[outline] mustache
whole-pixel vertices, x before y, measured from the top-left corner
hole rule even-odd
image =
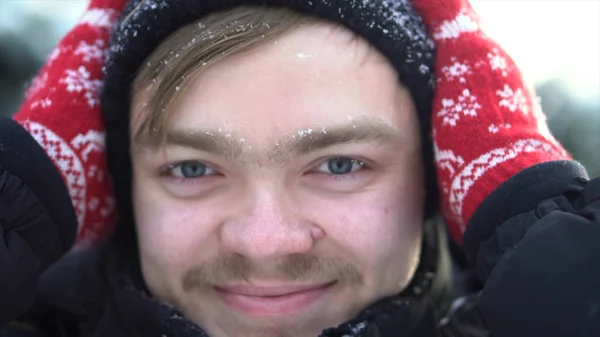
[[[250,260],[239,254],[221,255],[214,260],[191,268],[185,275],[182,281],[183,290],[188,292],[194,289],[220,284],[237,283],[242,282],[249,283],[249,280],[258,279],[273,280],[291,282],[306,281],[318,283],[336,280],[338,282],[353,285],[359,285],[363,283],[363,277],[359,270],[353,264],[337,259],[325,259],[314,256],[310,256],[303,254],[293,254],[282,258],[267,268],[258,266]]]

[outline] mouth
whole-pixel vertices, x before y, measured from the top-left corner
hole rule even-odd
[[[336,282],[307,285],[258,286],[250,285],[244,285],[222,286],[215,287],[217,294],[226,305],[237,311],[248,315],[257,316],[266,316],[287,315],[299,312],[306,309],[320,300],[329,292]]]

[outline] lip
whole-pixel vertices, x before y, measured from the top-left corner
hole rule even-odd
[[[248,315],[259,316],[270,315],[268,316],[283,315],[287,315],[299,312],[306,309],[324,297],[336,282],[330,282],[321,284],[305,285],[260,286],[243,285],[223,286],[215,287],[216,292],[224,303],[235,310]]]

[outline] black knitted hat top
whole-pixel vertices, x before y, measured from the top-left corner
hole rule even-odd
[[[106,124],[106,139],[108,166],[116,187],[117,202],[122,222],[132,222],[131,191],[132,174],[129,153],[129,115],[131,88],[134,78],[146,59],[160,43],[177,30],[212,13],[243,5],[261,5],[285,7],[340,24],[367,40],[387,58],[396,69],[402,82],[409,90],[418,112],[421,131],[427,193],[425,215],[430,216],[437,208],[437,188],[433,158],[433,148],[430,136],[430,119],[434,85],[434,43],[428,36],[426,28],[421,18],[414,10],[409,0],[131,0],[126,6],[121,22],[114,31],[108,56],[104,70],[104,84],[101,100],[102,113]]]

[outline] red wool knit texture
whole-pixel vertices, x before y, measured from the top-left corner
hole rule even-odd
[[[489,194],[516,173],[538,163],[572,158],[549,132],[543,112],[532,87],[527,84],[511,57],[493,40],[481,30],[480,20],[467,0],[412,0],[413,4],[424,20],[436,45],[436,83],[432,115],[432,133],[434,140],[437,175],[441,191],[441,207],[448,227],[453,238],[460,242],[466,225],[476,209]]]
[[[413,4],[424,20],[436,45],[436,84],[432,115],[432,135],[434,139],[436,164],[441,196],[441,208],[452,237],[460,243],[466,225],[478,205],[496,188],[519,171],[542,162],[572,158],[551,135],[533,89],[527,85],[515,63],[498,44],[483,33],[477,16],[467,0],[412,0]],[[102,80],[102,64],[108,47],[110,31],[124,6],[126,0],[94,0],[75,27],[64,37],[51,55],[28,91],[24,102],[14,119],[21,123],[43,147],[61,173],[72,198],[79,222],[77,245],[94,245],[105,239],[113,229],[116,222],[116,212],[111,183],[107,172],[104,142],[104,128],[99,103]]]
[[[25,127],[42,146],[62,175],[71,197],[77,216],[79,225],[76,244],[80,246],[97,244],[109,235],[116,222],[116,212],[111,183],[107,172],[104,141],[104,127],[99,104],[100,92],[102,84],[102,67],[109,41],[109,34],[117,20],[126,0],[102,0],[92,1],[78,23],[60,42],[52,53],[26,93],[25,101],[13,118]]]

